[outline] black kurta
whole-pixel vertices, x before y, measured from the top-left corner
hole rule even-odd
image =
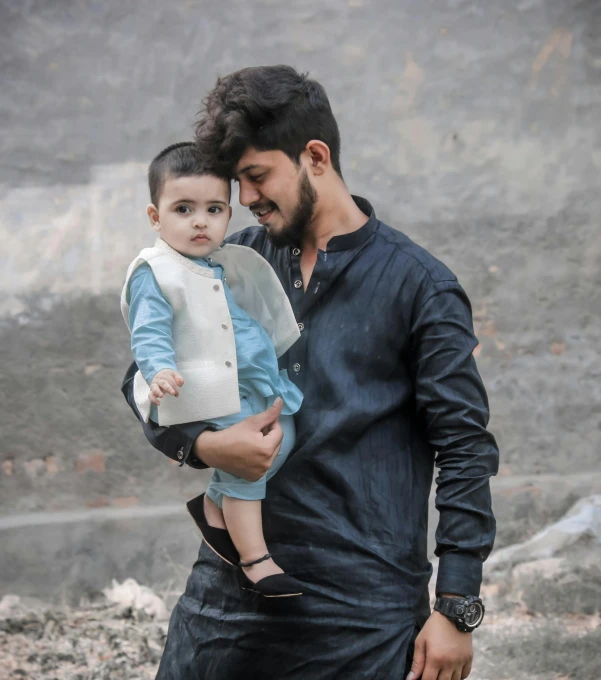
[[[229,680],[253,678],[268,680],[398,679],[407,672],[414,638],[429,613],[427,587],[431,572],[426,547],[428,500],[435,463],[438,468],[436,504],[440,512],[436,553],[440,558],[436,592],[478,595],[483,563],[492,548],[495,531],[488,478],[498,470],[498,448],[488,430],[488,402],[472,353],[477,341],[473,333],[470,303],[452,272],[407,237],[379,221],[367,200],[354,198],[369,219],[360,230],[330,239],[326,251],[320,251],[307,290],[303,291],[299,249],[274,249],[262,227],[250,227],[227,240],[253,248],[270,262],[289,295],[302,335],[280,362],[305,395],[303,405],[296,417],[297,443],[283,469],[269,483],[263,511],[266,542],[278,564],[309,587],[311,593],[274,602],[238,589],[235,570],[202,546],[185,591],[173,612],[168,639],[158,676],[162,680]],[[192,443],[203,429],[202,423],[162,428],[148,424],[144,429],[149,441],[166,455],[196,467],[203,466],[191,456]],[[131,406],[133,365],[122,388]]]

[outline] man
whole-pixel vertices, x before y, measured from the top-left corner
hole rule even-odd
[[[305,594],[276,607],[239,588],[235,570],[202,546],[185,591],[174,610],[158,677],[163,680],[260,678],[278,680],[388,679],[461,680],[470,674],[472,651],[470,630],[482,620],[479,593],[483,561],[492,549],[495,531],[488,478],[497,471],[498,452],[494,438],[487,432],[488,402],[472,353],[475,346],[469,301],[452,272],[401,233],[379,222],[370,203],[349,193],[341,177],[339,131],[323,87],[288,66],[248,68],[217,81],[196,130],[199,149],[239,182],[241,204],[248,207],[261,223],[232,236],[228,241],[253,248],[271,263],[290,298],[302,335],[281,362],[305,396],[296,420],[297,444],[288,461],[269,484],[264,507],[264,537],[283,569],[306,585]],[[166,455],[194,467],[217,467],[251,480],[263,475],[276,455],[281,437],[277,406],[219,433],[198,424],[170,427],[144,426],[149,441]],[[440,512],[436,552],[439,558],[436,611],[430,614],[427,588],[431,571],[426,552],[428,499],[435,463],[439,469],[436,503]],[[133,365],[126,376],[123,391],[131,406]]]

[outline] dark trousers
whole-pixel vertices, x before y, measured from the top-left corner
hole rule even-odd
[[[386,611],[379,617],[369,610],[369,587],[365,589],[366,608],[351,602],[337,602],[313,592],[294,598],[267,599],[240,589],[235,568],[224,563],[207,546],[202,546],[185,591],[172,612],[167,641],[156,680],[358,680],[364,678],[372,680],[404,680],[410,669],[414,643],[419,627],[414,617],[390,623],[385,621]]]

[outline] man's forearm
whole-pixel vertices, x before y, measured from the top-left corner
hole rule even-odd
[[[220,439],[219,434],[212,430],[206,429],[197,437],[192,448],[191,456],[200,464],[206,467],[219,467],[217,462],[220,457],[220,450],[219,443]]]

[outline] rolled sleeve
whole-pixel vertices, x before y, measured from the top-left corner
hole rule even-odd
[[[492,509],[489,478],[497,472],[499,453],[494,437],[487,430],[489,411],[487,396],[472,353],[478,343],[473,331],[470,302],[457,281],[442,281],[432,285],[419,309],[412,327],[417,413],[420,422],[425,429],[427,440],[436,452],[436,467],[440,470],[436,480],[436,506],[440,514],[436,535],[436,555],[440,557],[436,593],[478,594],[482,577],[482,564],[492,550],[496,527]]]

